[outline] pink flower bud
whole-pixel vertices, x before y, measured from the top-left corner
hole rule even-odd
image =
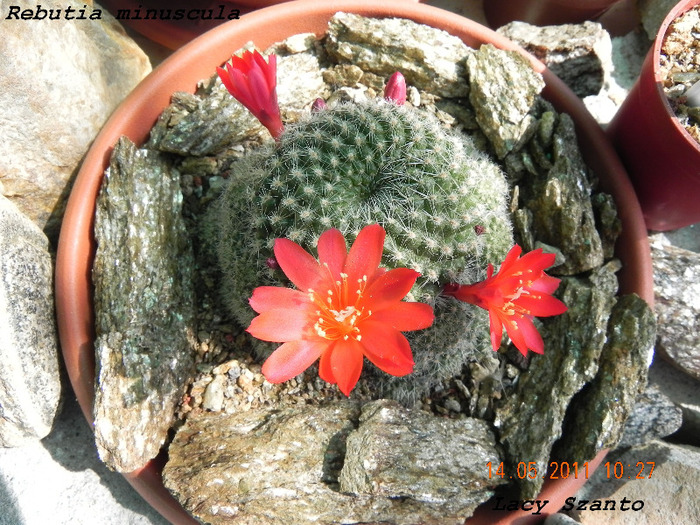
[[[222,82],[232,96],[250,111],[270,132],[274,139],[278,139],[284,129],[277,100],[276,85],[276,55],[270,55],[267,63],[258,51],[244,51],[241,56],[233,56],[230,62],[225,64],[225,67],[217,67],[217,72]]]
[[[384,97],[387,100],[392,101],[398,105],[403,105],[406,101],[407,95],[407,91],[405,79],[401,73],[397,71],[390,78],[385,88]]]
[[[321,98],[317,98],[313,103],[311,109],[312,112],[318,112],[327,109],[327,105],[325,101]]]

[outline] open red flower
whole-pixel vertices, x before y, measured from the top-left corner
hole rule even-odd
[[[246,330],[258,339],[282,343],[263,364],[262,373],[271,383],[280,383],[295,377],[320,358],[319,377],[332,384],[337,383],[343,393],[348,396],[360,377],[364,357],[382,370],[394,376],[402,376],[412,372],[414,363],[409,343],[401,332],[422,329],[431,325],[434,317],[431,307],[422,303],[402,301],[420,274],[407,268],[388,270],[379,268],[386,231],[379,225],[370,225],[360,231],[348,254],[343,236],[336,228],[323,232],[318,241],[318,261],[295,242],[285,239],[277,239],[273,250],[278,264],[297,289],[266,286],[256,288],[250,300],[251,307],[259,314]]]
[[[225,69],[217,66],[217,72],[222,82],[232,96],[250,111],[270,132],[276,140],[282,132],[283,128],[276,92],[276,55],[270,55],[267,62],[258,51],[251,52],[246,50],[240,56],[233,56],[230,62],[225,63]]]
[[[533,323],[533,317],[545,317],[563,314],[567,309],[565,304],[551,295],[559,285],[560,280],[546,274],[544,270],[553,265],[555,258],[554,254],[546,254],[539,248],[519,257],[523,249],[517,244],[510,250],[495,276],[493,265],[489,264],[487,271],[487,277],[484,281],[471,285],[449,285],[445,290],[445,294],[486,309],[489,313],[491,341],[495,352],[501,344],[503,325],[514,345],[526,357],[528,349],[540,354],[544,353],[544,345],[541,337]]]

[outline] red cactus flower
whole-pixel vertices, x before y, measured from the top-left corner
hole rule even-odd
[[[515,346],[526,357],[528,349],[541,354],[545,351],[543,341],[532,320],[534,316],[541,317],[563,314],[567,309],[565,304],[551,295],[559,285],[560,280],[545,274],[544,270],[552,266],[555,258],[554,254],[544,254],[542,249],[536,249],[519,258],[522,248],[516,244],[509,252],[495,276],[493,265],[488,264],[487,277],[484,281],[471,285],[449,285],[445,290],[445,294],[486,309],[489,313],[491,339],[493,350],[497,350],[501,344],[503,325]]]
[[[403,268],[387,270],[380,268],[385,232],[380,225],[370,225],[360,231],[348,254],[343,236],[336,228],[323,232],[318,241],[318,261],[295,242],[285,239],[276,239],[274,253],[280,267],[297,289],[265,286],[256,288],[250,300],[251,307],[259,314],[246,330],[258,339],[282,343],[263,364],[262,373],[272,383],[284,382],[300,374],[319,358],[319,377],[332,384],[337,383],[343,393],[348,396],[359,379],[363,364],[363,356],[382,370],[394,376],[402,376],[412,372],[414,363],[409,343],[401,332],[422,329],[431,325],[434,317],[431,307],[422,303],[402,301],[420,275],[412,270]]]
[[[401,73],[397,71],[389,79],[385,88],[384,99],[392,101],[398,105],[402,105],[406,102],[407,96],[407,90],[405,78]]]
[[[230,62],[225,64],[225,69],[217,66],[217,72],[222,82],[232,96],[250,111],[270,132],[276,140],[282,132],[283,128],[276,92],[276,55],[270,55],[267,62],[258,51],[251,52],[246,50],[240,56],[233,56]]]

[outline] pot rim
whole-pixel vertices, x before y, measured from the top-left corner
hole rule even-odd
[[[113,147],[120,135],[125,135],[138,145],[142,144],[162,110],[167,106],[174,91],[193,91],[197,81],[211,77],[215,67],[230,58],[230,54],[251,39],[262,49],[291,35],[323,27],[332,14],[338,11],[349,11],[367,16],[407,18],[439,28],[459,37],[471,46],[488,41],[499,47],[520,52],[545,79],[546,85],[543,95],[560,111],[568,112],[575,122],[582,153],[588,165],[598,173],[608,175],[601,178],[602,189],[614,195],[624,234],[618,242],[617,252],[625,263],[621,283],[621,291],[634,292],[653,305],[653,286],[649,245],[639,205],[623,166],[602,130],[571,90],[539,61],[506,38],[475,22],[439,8],[400,0],[386,0],[379,5],[375,0],[336,0],[320,3],[315,0],[296,0],[262,9],[216,27],[177,51],[163,62],[129,94],[100,131],[85,158],[77,176],[67,204],[58,245],[56,264],[56,306],[60,341],[70,380],[86,419],[93,425],[94,378],[95,374],[91,271],[95,248],[93,225],[96,196]],[[134,488],[158,511],[174,523],[196,523],[162,485],[159,460],[152,460],[142,469],[124,475]],[[585,480],[567,479],[546,483],[539,497],[555,502],[553,512],[558,510],[566,497],[575,493]],[[541,517],[524,511],[510,512],[498,519],[491,514],[481,518],[481,511],[468,523],[527,523],[539,521]],[[606,455],[602,450],[590,464],[597,466]],[[181,64],[188,63],[184,76]]]

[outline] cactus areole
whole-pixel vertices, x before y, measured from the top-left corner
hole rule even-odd
[[[404,401],[413,401],[440,382],[458,373],[465,363],[500,344],[503,325],[520,352],[542,351],[541,339],[533,334],[532,315],[521,308],[508,308],[519,300],[547,316],[562,313],[567,308],[550,296],[558,282],[545,275],[541,257],[524,255],[516,270],[527,272],[527,261],[537,261],[536,273],[518,282],[518,274],[501,280],[493,277],[493,261],[503,261],[514,246],[507,204],[508,186],[500,168],[474,146],[468,137],[445,129],[432,114],[406,104],[406,81],[399,72],[390,77],[383,98],[354,103],[325,104],[322,100],[309,102],[312,110],[298,122],[283,127],[276,95],[276,57],[265,60],[258,52],[245,52],[217,71],[228,91],[268,128],[275,139],[246,156],[236,166],[218,210],[219,252],[224,297],[234,317],[260,340],[285,344],[269,355],[275,347],[263,342],[255,346],[263,357],[269,357],[262,370],[269,381],[278,382],[289,379],[320,359],[319,374],[348,395],[359,378],[363,355],[391,376],[377,376],[385,393]],[[366,251],[363,256],[380,256],[371,272],[358,278],[380,279],[381,272],[410,271],[411,279],[403,279],[402,295],[396,296],[396,286],[374,287],[375,298],[363,297],[372,283],[351,283],[345,292],[361,296],[343,300],[332,308],[338,298],[315,296],[343,287],[341,266],[310,283],[311,269],[300,270],[297,264],[336,266],[345,248],[343,237],[353,243],[368,227],[381,230],[382,246]],[[398,309],[417,301],[426,305],[413,324],[386,316],[384,332],[356,308],[381,300],[383,295]],[[329,338],[323,321],[347,337],[356,333],[352,321],[369,323],[371,333],[392,333],[392,348],[378,354],[383,335],[373,341],[351,337]],[[293,246],[299,258],[279,258],[279,246]],[[501,303],[494,307],[499,283],[506,283]],[[535,308],[538,296],[557,308]],[[532,281],[548,283],[535,296]],[[343,243],[343,248],[326,249],[331,240]],[[427,322],[426,309],[434,309],[434,323]],[[529,336],[518,338],[517,329],[526,326]],[[486,308],[491,316],[491,337],[487,327]],[[488,286],[473,285],[487,276]],[[287,300],[293,296],[301,302],[295,306]],[[401,331],[410,331],[405,344]],[[294,284],[299,295],[289,294]],[[554,257],[544,258],[550,266]]]

